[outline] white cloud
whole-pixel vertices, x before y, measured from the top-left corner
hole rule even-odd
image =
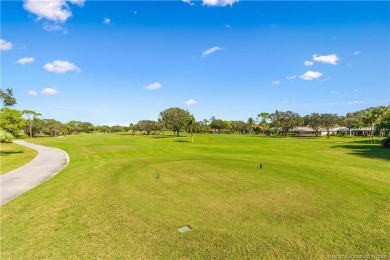
[[[319,56],[315,54],[314,56],[313,54],[313,60],[317,62],[325,63],[334,65],[338,65],[337,64],[340,59],[336,54],[327,55],[323,56]]]
[[[73,4],[80,5],[78,6],[83,6],[85,2],[85,0],[67,0]]]
[[[204,51],[203,50],[202,57],[205,57],[217,51],[221,51],[224,49],[217,46],[215,46],[213,47],[208,49]]]
[[[356,50],[353,54],[353,55],[357,56],[355,55],[359,55],[363,52],[357,51]]]
[[[150,90],[154,90],[158,89],[162,87],[162,84],[158,82],[153,82],[155,83],[152,83],[144,87],[144,89]]]
[[[33,90],[30,90],[26,93],[30,96],[36,96],[39,94],[37,92]]]
[[[362,104],[366,102],[363,101],[349,101],[351,102],[347,102],[347,104],[351,105],[358,104]]]
[[[67,1],[63,0],[48,1],[32,0],[25,0],[23,6],[26,10],[36,15],[39,20],[43,18],[51,21],[61,23],[65,22],[68,18],[72,16],[71,11],[67,3]],[[68,0],[70,3],[78,5],[83,7],[85,0]]]
[[[26,58],[22,58],[18,60],[17,61],[18,64],[22,64],[22,65],[34,62],[35,59],[32,57],[24,57]]]
[[[54,60],[53,62],[45,64],[44,67],[47,71],[59,74],[65,73],[69,71],[74,71],[79,72],[82,70],[79,68],[74,64],[67,61],[58,60]]]
[[[42,90],[41,93],[45,95],[54,95],[58,94],[58,90],[57,90],[53,88],[46,88]]]
[[[272,80],[272,85],[277,86],[281,83],[280,82],[279,80],[274,80],[273,82]]]
[[[188,100],[184,102],[184,104],[190,106],[188,105],[193,105],[197,104],[197,101],[191,98],[191,99]]]
[[[182,0],[182,2],[186,3],[192,6],[196,5],[190,0]]]
[[[104,18],[103,22],[105,23],[103,24],[108,24],[112,21],[111,20],[110,18]]]
[[[290,75],[292,76],[287,76],[286,79],[288,80],[292,80],[296,79],[297,76],[295,75]]]
[[[238,0],[203,0],[203,5],[210,6],[218,6],[223,7],[228,5],[232,6],[234,3],[238,3],[240,1]]]
[[[300,77],[301,79],[306,80],[311,80],[320,78],[323,74],[319,72],[309,71],[306,72],[302,75]]]
[[[315,62],[309,61],[306,60],[304,63],[305,66],[312,66],[314,63]]]
[[[47,31],[60,31],[64,30],[66,33],[66,29],[64,29],[61,25],[57,24],[53,24],[49,23],[45,22],[47,23],[44,23],[43,28]]]
[[[64,0],[49,1],[26,0],[25,0],[23,5],[24,9],[36,15],[40,19],[44,18],[51,21],[58,22],[65,22],[68,18],[72,16],[72,14],[68,6]]]
[[[13,48],[13,44],[10,42],[5,41],[7,40],[1,39],[0,40],[0,50],[3,51],[7,51],[12,49]]]

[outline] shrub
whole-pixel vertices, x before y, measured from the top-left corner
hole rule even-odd
[[[2,129],[0,129],[0,142],[3,143],[12,143],[13,139],[14,139],[13,135],[9,133]]]
[[[390,149],[390,137],[388,137],[384,139],[381,141],[381,147],[385,148]]]
[[[28,135],[24,134],[26,133],[21,133],[15,136],[17,137],[15,138],[20,139],[28,139],[29,138]]]

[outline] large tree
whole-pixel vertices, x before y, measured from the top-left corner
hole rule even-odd
[[[145,131],[147,134],[148,135],[153,131],[157,130],[157,123],[156,121],[148,120],[141,120],[137,122],[136,128],[141,131]]]
[[[180,108],[174,107],[175,108],[170,108],[160,112],[159,120],[164,123],[164,124],[167,128],[172,130],[176,136],[179,136],[180,130],[184,127],[186,118],[191,114],[187,111]]]
[[[336,126],[338,121],[338,117],[337,114],[336,114],[325,113],[320,115],[321,125],[322,128],[326,129],[327,133],[327,138],[331,137],[330,136],[330,129]]]
[[[348,113],[344,116],[341,116],[339,122],[339,124],[348,128],[349,130],[349,135],[352,136],[352,128],[358,128],[363,125],[362,118],[362,113],[358,112],[354,112],[352,113]]]
[[[4,107],[5,106],[12,106],[16,104],[17,103],[15,98],[13,97],[13,93],[12,89],[8,88],[4,92],[3,89],[0,89],[0,99],[2,102]]]
[[[374,130],[376,125],[381,123],[382,120],[386,115],[387,108],[384,106],[379,106],[375,107],[371,107],[364,110],[363,111],[363,122],[371,128],[370,134],[370,138],[373,138],[374,134]]]
[[[287,135],[289,130],[290,130],[301,125],[302,123],[302,119],[299,114],[296,113],[291,111],[287,111],[285,112],[276,110],[275,112],[270,115],[271,120],[272,124],[278,131],[281,130],[282,135],[288,136]]]
[[[243,121],[240,120],[236,121],[232,121],[231,123],[233,130],[239,133],[239,134],[244,132],[247,126],[247,124]]]
[[[25,125],[25,120],[23,120],[22,115],[20,111],[8,108],[1,108],[0,113],[0,128],[3,129],[8,132],[17,137],[17,136],[21,134],[21,130]]]
[[[270,114],[266,112],[261,112],[260,114],[259,112],[257,119],[259,120],[259,124],[258,124],[261,129],[262,129],[264,135],[266,133],[264,132],[270,128],[270,123],[271,117],[270,119]]]
[[[317,137],[319,136],[319,132],[321,129],[321,115],[318,113],[311,113],[310,115],[306,115],[304,118],[304,123],[309,126],[314,130]]]
[[[378,131],[379,129],[380,135],[382,138],[385,134],[386,130],[389,131],[389,137],[390,135],[390,106],[387,106],[384,110],[383,114],[381,118],[381,120],[377,125],[377,126]]]
[[[44,132],[49,135],[51,136],[49,137],[57,136],[63,128],[63,124],[61,122],[54,119],[44,119]]]
[[[30,139],[32,139],[33,133],[33,120],[36,120],[41,114],[31,110],[24,110],[20,113],[23,115],[25,115],[27,116],[29,132]]]

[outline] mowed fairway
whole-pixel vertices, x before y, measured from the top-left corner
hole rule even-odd
[[[279,259],[325,259],[333,255],[390,255],[390,151],[371,145],[340,138],[321,139],[278,138],[231,135],[195,135],[195,143],[189,143],[190,137],[170,138],[105,134],[97,135],[92,134],[58,138],[33,139],[34,143],[61,148],[67,152],[71,159],[70,164],[60,173],[48,181],[1,207],[1,259],[121,258],[181,258],[201,259],[210,258],[225,259],[260,258]],[[176,229],[188,224],[192,227],[191,231],[181,234]],[[158,171],[161,179],[155,178]],[[261,162],[264,169],[258,169]]]
[[[0,146],[0,153],[1,165],[0,163],[1,169],[0,174],[3,174],[22,166],[30,161],[35,158],[35,157],[38,153],[34,150],[17,144],[11,143],[2,143]]]

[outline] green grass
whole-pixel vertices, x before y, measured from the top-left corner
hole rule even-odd
[[[1,254],[3,259],[15,259],[122,258],[205,259],[209,258],[226,259],[326,259],[331,255],[390,255],[390,152],[375,145],[360,143],[347,138],[314,139],[298,138],[279,138],[225,135],[195,135],[195,143],[186,142],[191,137],[165,138],[103,134],[91,135],[35,139],[35,143],[61,148],[68,152],[71,159],[70,164],[52,179],[1,207]],[[176,229],[188,224],[194,229],[181,235]],[[160,179],[156,179],[156,172],[160,172]],[[258,169],[261,162],[264,169]]]
[[[1,162],[0,166],[0,174],[3,174],[22,166],[30,161],[35,158],[38,153],[35,150],[24,147],[17,144],[11,143],[1,143],[0,146],[0,158]]]

